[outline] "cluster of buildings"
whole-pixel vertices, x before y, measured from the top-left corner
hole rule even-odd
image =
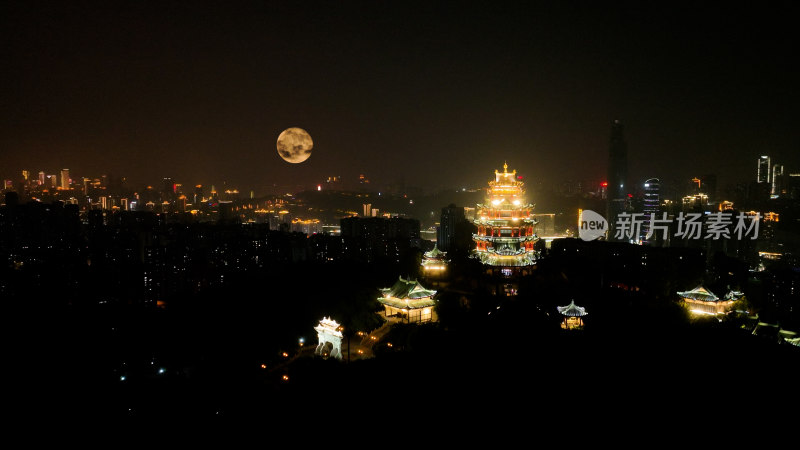
[[[203,185],[185,186],[176,182],[170,177],[164,177],[160,186],[147,186],[140,189],[132,189],[127,183],[125,178],[116,178],[105,175],[98,177],[74,177],[66,167],[57,174],[47,174],[41,170],[36,177],[29,170],[22,170],[22,177],[18,180],[4,179],[3,191],[16,193],[21,199],[48,203],[59,201],[68,204],[78,205],[81,211],[97,210],[118,211],[148,211],[158,213],[178,213],[191,212],[195,214],[205,214],[227,208],[230,209],[247,199],[237,189],[225,187],[219,192],[213,184],[209,189]],[[250,191],[249,200],[254,199],[254,192]]]
[[[386,263],[398,264],[414,249],[424,248],[419,220],[402,217],[388,217],[370,203],[363,203],[362,210],[340,220],[339,225],[327,225],[317,218],[301,217],[292,213],[294,198],[253,199],[244,199],[235,188],[218,192],[213,185],[207,194],[201,184],[189,190],[166,177],[160,189],[149,187],[141,192],[125,194],[124,180],[82,178],[80,182],[73,181],[67,168],[57,175],[23,173],[19,184],[7,179],[3,187],[40,202],[50,199],[74,206],[80,210],[98,213],[102,211],[207,214],[216,218],[215,222],[249,222],[267,227],[252,228],[251,235],[235,245],[238,259],[232,265],[263,265],[263,261],[356,260],[369,264]],[[489,182],[484,200],[473,207],[449,206],[442,208],[434,248],[423,253],[420,269],[423,281],[400,278],[392,287],[384,289],[379,300],[385,307],[385,315],[415,322],[435,321],[435,288],[446,278],[453,255],[463,251],[480,261],[487,277],[495,281],[494,295],[516,295],[519,278],[531,274],[545,247],[539,233],[554,233],[553,214],[534,214],[534,205],[527,199],[523,179],[505,163]],[[757,267],[760,258],[777,259],[783,255],[773,238],[781,214],[771,211],[744,211],[761,221],[761,236],[754,243],[749,240],[713,242],[707,239],[694,242],[676,238],[673,230],[665,234],[651,234],[651,222],[646,221],[641,230],[621,238],[615,233],[619,216],[635,211],[646,217],[676,217],[680,214],[699,213],[704,219],[716,211],[739,212],[742,205],[718,197],[716,179],[713,175],[695,177],[687,183],[685,193],[678,202],[665,197],[660,178],[648,178],[639,188],[629,185],[627,169],[628,150],[621,122],[612,123],[607,181],[598,185],[598,194],[606,199],[609,229],[605,240],[639,244],[646,247],[697,247],[709,255],[720,251]],[[169,251],[143,241],[118,251],[137,254],[119,257],[143,263],[146,297],[161,298],[170,274],[187,265],[188,257],[180,251]],[[800,181],[800,174],[787,173],[782,165],[772,163],[768,156],[760,156],[753,192],[768,193],[771,200],[796,196],[794,181]],[[740,300],[741,292],[732,290],[720,298],[701,286],[696,289],[677,293],[694,313],[716,315],[728,312],[733,304]],[[229,262],[227,254],[233,247],[221,237],[205,249],[218,270],[220,285]],[[564,317],[564,328],[581,327],[586,310],[573,302],[557,309]],[[208,229],[183,231],[187,247],[200,243]],[[269,231],[301,233],[314,239],[293,241],[280,238]],[[107,226],[112,215],[91,213],[91,221]],[[330,177],[327,188],[341,184],[340,177]],[[370,181],[362,175],[358,185],[367,185]],[[147,226],[140,224],[128,227],[137,230]],[[634,187],[642,194],[633,198]],[[559,245],[560,250],[568,250],[570,245]],[[640,258],[644,266],[647,252]],[[165,234],[171,231],[158,225]]]
[[[792,208],[791,203],[800,200],[800,173],[788,173],[782,164],[773,164],[770,157],[765,155],[758,158],[757,171],[753,180],[722,193],[717,184],[717,177],[712,174],[693,177],[681,186],[667,186],[658,178],[649,178],[639,185],[630,183],[627,171],[628,148],[623,133],[623,125],[618,121],[613,121],[609,149],[607,207],[605,215],[610,225],[606,240],[664,247],[692,247],[703,248],[708,256],[720,251],[730,256],[744,260],[755,268],[764,257],[774,259],[782,257],[785,250],[775,235],[781,215],[781,209]],[[701,224],[701,236],[707,236],[711,217],[720,212],[735,218],[742,215],[758,222],[758,239],[750,242],[739,240],[687,239],[686,234],[681,232],[681,218],[690,215],[699,215]],[[644,219],[641,227],[636,230],[620,230],[620,217],[637,214]],[[660,220],[670,225],[667,233],[652,233],[652,224]],[[731,234],[737,225],[734,220],[727,228],[725,234]]]

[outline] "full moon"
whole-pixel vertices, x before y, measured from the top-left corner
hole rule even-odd
[[[281,158],[290,163],[296,164],[304,161],[310,157],[313,146],[313,142],[311,137],[304,129],[293,127],[285,130],[280,134],[277,140],[277,151]]]

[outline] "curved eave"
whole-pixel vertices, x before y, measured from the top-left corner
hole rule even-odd
[[[540,239],[537,235],[532,236],[512,237],[508,237],[486,236],[473,235],[473,240],[477,241],[490,242],[504,243],[523,242],[534,242]]]
[[[378,300],[381,304],[387,305],[399,309],[417,309],[435,306],[436,302],[433,298],[428,297],[417,299],[400,299],[391,297],[387,298],[379,297]]]
[[[531,251],[523,254],[513,255],[501,255],[493,253],[483,252],[476,253],[476,256],[480,259],[482,264],[487,265],[501,267],[522,267],[536,265],[536,253]]]

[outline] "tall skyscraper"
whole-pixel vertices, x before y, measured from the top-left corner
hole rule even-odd
[[[783,187],[784,166],[779,164],[775,164],[772,168],[771,179],[771,195],[776,196],[780,195]]]
[[[645,221],[641,233],[641,241],[646,244],[656,240],[656,236],[651,237],[651,239],[647,239],[646,237],[650,229],[650,220],[651,214],[656,214],[655,218],[659,218],[660,202],[660,180],[657,178],[652,178],[645,181],[644,185],[644,197],[643,212],[645,215]]]
[[[38,175],[39,185],[41,186],[45,184],[46,176],[44,171],[40,171]]]
[[[176,185],[171,177],[164,177],[163,179],[162,192],[164,194],[171,195],[176,193]]]
[[[614,120],[612,125],[609,149],[607,205],[607,218],[610,228],[609,240],[614,240],[616,219],[618,215],[626,210],[628,202],[627,194],[629,190],[627,183],[627,144],[625,141],[623,133],[623,126],[619,120]]]
[[[761,156],[758,160],[757,183],[770,183],[770,173],[771,165],[769,156]]]
[[[440,250],[446,252],[451,251],[455,240],[455,231],[458,224],[466,220],[463,207],[458,207],[454,204],[450,204],[450,205],[441,209],[440,226],[437,235],[437,245]]]
[[[192,204],[196,207],[203,201],[203,186],[199,184],[195,186],[195,187],[192,200]]]
[[[61,171],[60,186],[61,189],[66,190],[70,188],[70,178],[69,169],[62,169]]]

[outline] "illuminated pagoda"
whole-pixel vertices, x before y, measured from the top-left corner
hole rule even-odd
[[[526,202],[524,195],[523,182],[517,180],[516,170],[508,172],[508,165],[504,163],[503,172],[495,171],[495,180],[489,182],[488,195],[485,204],[478,204],[474,223],[477,227],[477,233],[472,236],[476,246],[476,255],[484,265],[500,268],[502,274],[508,276],[516,273],[525,272],[524,268],[534,265],[538,256],[533,247],[538,238],[534,231],[537,222],[532,216],[534,205]]]
[[[426,276],[435,276],[443,274],[446,270],[449,262],[446,258],[446,252],[440,251],[435,243],[434,248],[430,251],[424,253],[421,264],[423,272]]]
[[[384,305],[386,318],[396,317],[409,323],[414,322],[420,323],[436,321],[437,319],[434,308],[436,302],[433,298],[437,291],[427,289],[421,285],[418,281],[412,280],[406,280],[401,277],[398,280],[392,287],[380,289],[382,296],[378,298],[379,302]]]
[[[575,305],[574,300],[572,300],[568,306],[557,306],[557,311],[565,317],[561,325],[561,328],[566,329],[575,329],[583,327],[583,317],[587,315],[586,308]]]
[[[716,315],[726,313],[737,299],[742,295],[736,296],[738,292],[732,291],[722,299],[717,296],[705,288],[701,285],[690,291],[680,291],[676,293],[682,298],[690,312],[694,314]]]

